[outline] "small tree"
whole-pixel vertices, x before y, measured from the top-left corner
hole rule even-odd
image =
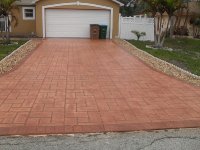
[[[146,11],[151,13],[154,18],[154,33],[155,47],[159,47],[158,48],[162,47],[164,42],[165,36],[166,29],[165,31],[164,27],[163,23],[164,23],[163,19],[163,15],[166,11],[165,9],[165,5],[163,0],[143,0],[147,3],[147,7]]]
[[[147,7],[148,6],[146,10],[147,12],[151,12],[152,16],[153,16],[155,21],[154,26],[155,43],[155,47],[159,47],[157,48],[163,47],[164,42],[168,31],[169,31],[169,27],[171,26],[172,28],[172,17],[176,11],[183,7],[183,5],[182,5],[184,0],[143,0],[147,3]],[[166,20],[164,17],[164,13],[168,13],[167,26],[164,25]],[[170,26],[169,25],[170,23]]]
[[[142,36],[146,36],[146,33],[144,32],[134,31],[130,31],[136,35],[138,42]]]
[[[17,19],[15,15],[14,15],[12,11],[15,9],[18,9],[16,5],[14,5],[14,2],[18,1],[16,0],[1,0],[0,3],[0,16],[4,16],[6,21],[6,31],[5,44],[9,44],[11,42],[10,39],[10,31],[11,23],[14,22],[14,26],[18,25],[17,24]]]

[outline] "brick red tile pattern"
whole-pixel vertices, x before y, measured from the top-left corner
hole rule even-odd
[[[98,41],[70,39],[46,39],[22,65],[12,72],[1,77],[0,78],[0,135],[10,135],[19,134],[21,135],[32,134],[77,133],[94,132],[117,131],[127,131],[174,128],[187,127],[200,127],[200,89],[153,70],[134,57],[125,52],[111,41]]]

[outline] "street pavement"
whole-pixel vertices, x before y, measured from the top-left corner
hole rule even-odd
[[[144,131],[139,132],[117,133],[95,134],[75,134],[67,135],[37,136],[29,136],[21,137],[23,136],[5,137],[0,137],[0,150],[200,150],[200,129],[181,129],[179,130],[168,130],[162,131],[142,132]]]

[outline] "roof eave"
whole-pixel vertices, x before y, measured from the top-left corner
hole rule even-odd
[[[120,5],[121,7],[125,5],[117,0],[111,0],[114,2]]]
[[[125,5],[117,0],[111,0],[114,2],[120,5],[120,6],[124,6]],[[33,0],[32,2],[33,4],[39,1],[40,0]]]

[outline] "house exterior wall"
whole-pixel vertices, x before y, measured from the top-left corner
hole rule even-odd
[[[27,37],[31,36],[32,33],[36,33],[36,21],[34,20],[23,20],[23,15],[22,8],[24,7],[20,6],[19,5],[18,9],[14,9],[13,12],[13,13],[17,19],[17,23],[16,25],[14,20],[13,19],[11,26],[11,36],[20,36]]]
[[[189,3],[190,12],[192,13],[196,13],[200,14],[200,2],[194,1],[193,1]]]
[[[189,15],[187,19],[187,27],[189,31],[189,36],[192,36],[193,34],[193,26],[189,23],[191,22],[189,22],[191,18],[193,15],[194,14],[199,14],[200,16],[200,8],[199,4],[200,6],[199,2],[195,1],[191,1],[190,3],[189,1]],[[180,25],[181,26],[183,26],[186,18],[187,16],[186,17],[186,12],[183,12],[183,14],[181,18]],[[166,28],[168,20],[168,16],[166,13],[164,16],[164,25]]]
[[[42,6],[57,4],[62,3],[68,3],[77,2],[77,0],[45,0],[41,0],[36,3],[36,32],[37,36],[41,37],[43,36],[42,19]],[[117,36],[118,36],[119,24],[119,9],[120,9],[119,5],[115,3],[110,0],[79,0],[79,2],[84,3],[88,3],[105,6],[114,8],[113,9],[113,38]],[[63,6],[61,7],[53,7],[56,9],[90,9],[99,9],[99,8],[87,6]]]

